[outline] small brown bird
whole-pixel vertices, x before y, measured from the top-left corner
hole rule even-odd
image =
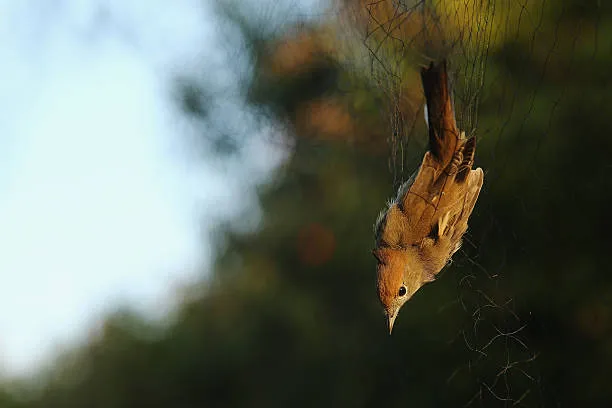
[[[468,227],[468,219],[474,207],[483,183],[483,171],[479,168],[473,170],[475,138],[467,138],[457,127],[449,87],[446,60],[436,64],[432,63],[420,72],[426,100],[426,115],[429,131],[429,147],[417,172],[400,187],[396,197],[378,217],[375,227],[375,247],[373,253],[377,260],[377,283],[378,295],[385,311],[390,334],[399,311],[421,286],[432,281],[461,246],[461,239]]]

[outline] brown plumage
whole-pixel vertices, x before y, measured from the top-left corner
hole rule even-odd
[[[422,70],[421,75],[426,101],[429,132],[429,147],[417,172],[401,186],[396,197],[380,215],[375,226],[376,247],[373,252],[377,260],[377,284],[379,298],[385,310],[390,333],[400,308],[423,285],[434,280],[436,276],[448,262],[461,245],[461,239],[468,227],[468,219],[474,207],[483,183],[483,171],[479,168],[473,170],[475,138],[466,139],[464,133],[457,128],[449,87],[446,61],[436,64],[431,64]]]

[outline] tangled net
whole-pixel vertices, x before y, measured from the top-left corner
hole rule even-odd
[[[479,129],[479,109],[487,96],[487,67],[491,56],[502,42],[523,35],[535,35],[545,4],[527,9],[524,3],[514,0],[367,0],[343,5],[351,11],[347,14],[358,31],[346,32],[346,42],[354,42],[358,37],[363,53],[353,52],[351,59],[367,65],[371,80],[384,96],[385,110],[391,132],[388,139],[390,149],[389,166],[396,187],[406,180],[417,167],[410,164],[416,149],[409,147],[410,143],[420,138],[424,145],[425,135],[424,105],[419,80],[419,70],[431,61],[445,58],[450,61],[451,87],[454,94],[454,106],[458,127],[469,136],[494,137],[496,132],[501,132],[506,121],[501,114],[498,127],[481,133]],[[459,292],[456,303],[460,305],[468,316],[466,325],[457,338],[470,350],[473,357],[448,377],[449,383],[461,371],[468,370],[478,384],[476,393],[465,405],[482,403],[491,398],[505,406],[521,405],[530,394],[534,394],[541,386],[534,363],[537,356],[521,335],[527,324],[515,311],[513,298],[502,287],[501,273],[503,261],[496,272],[479,264],[477,255],[460,257],[459,263],[467,264],[468,268],[457,268]],[[531,30],[520,29],[523,18],[530,18]]]

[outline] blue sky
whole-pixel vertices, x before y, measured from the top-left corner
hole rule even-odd
[[[61,1],[1,0],[0,9],[0,211],[0,373],[19,376],[32,372],[59,347],[78,342],[103,314],[119,302],[128,302],[150,313],[164,313],[173,303],[173,288],[204,273],[210,256],[208,237],[201,231],[215,221],[256,205],[251,188],[282,160],[284,152],[266,143],[266,137],[252,137],[245,143],[245,160],[223,162],[192,153],[191,141],[207,130],[194,127],[180,111],[172,97],[171,81],[178,72],[193,72],[211,63],[210,76],[226,64],[227,50],[222,47],[212,14],[203,0]]]

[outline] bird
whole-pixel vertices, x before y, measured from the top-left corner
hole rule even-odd
[[[374,226],[375,246],[372,252],[376,260],[378,297],[383,307],[390,335],[399,312],[403,305],[424,285],[435,280],[437,275],[449,262],[454,253],[461,247],[462,238],[468,227],[468,220],[473,210],[484,182],[484,174],[481,168],[473,169],[476,143],[475,136],[467,138],[464,132],[457,128],[447,68],[448,62],[444,59],[438,62],[432,61],[421,69],[421,80],[425,97],[425,117],[428,130],[428,148],[418,169],[409,179],[400,186],[396,195],[379,215]]]

